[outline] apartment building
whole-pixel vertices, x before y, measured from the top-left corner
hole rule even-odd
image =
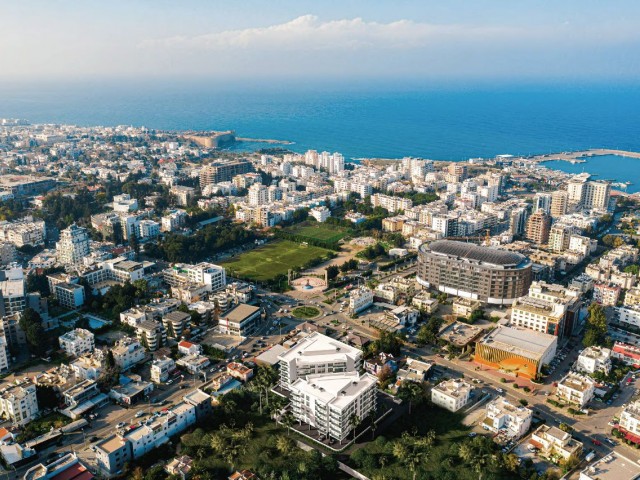
[[[0,266],[8,265],[17,261],[17,251],[16,246],[12,243],[8,242],[0,241]]]
[[[55,284],[52,294],[61,306],[70,309],[76,309],[80,307],[84,304],[86,297],[85,288],[81,285],[63,282]]]
[[[598,303],[604,306],[616,306],[620,296],[622,290],[620,286],[618,285],[602,283],[596,283],[593,288],[593,300]]]
[[[189,403],[181,402],[156,418],[150,419],[142,425],[132,430],[122,430],[96,444],[96,464],[102,471],[108,474],[113,474],[122,469],[126,463],[141,457],[156,448],[168,442],[171,437],[184,431],[196,422],[196,408]]]
[[[9,316],[15,314],[20,314],[26,307],[27,302],[26,285],[23,271],[18,265],[13,265],[4,270],[0,270],[0,317]]]
[[[640,443],[640,400],[636,400],[636,401],[628,403],[624,408],[620,416],[618,427],[621,432],[634,438],[636,443]]]
[[[130,337],[126,337],[117,341],[115,345],[111,350],[114,357],[115,363],[119,366],[122,371],[125,371],[144,360],[146,355],[144,349],[139,341]]]
[[[0,221],[0,241],[8,242],[13,244],[17,247],[30,246],[40,246],[44,244],[46,236],[45,222],[41,220],[34,220],[31,216],[12,222],[4,221]]]
[[[166,330],[161,322],[154,320],[144,320],[136,325],[136,333],[139,343],[152,352],[166,344],[167,336]]]
[[[168,313],[162,317],[162,322],[168,337],[175,338],[181,338],[184,331],[190,325],[191,317],[189,313],[176,310]]]
[[[253,171],[253,165],[248,161],[241,160],[239,161],[217,162],[203,167],[200,173],[200,187],[203,188],[207,185],[231,181],[235,176],[245,174]]]
[[[59,341],[60,347],[64,350],[67,355],[78,357],[85,353],[89,353],[94,350],[95,346],[94,334],[86,329],[77,328],[60,336]]]
[[[314,374],[308,375],[304,378],[298,378],[289,386],[291,394],[292,412],[296,419],[309,424],[318,429],[321,434],[341,442],[345,439],[354,428],[351,419],[354,415],[362,419],[366,418],[376,407],[376,391],[377,378],[369,374],[360,375],[357,371],[327,374]]]
[[[551,217],[542,210],[539,210],[531,215],[527,221],[526,232],[526,239],[538,245],[548,244],[549,239],[549,233],[551,225]]]
[[[385,209],[392,213],[399,211],[403,211],[412,208],[413,204],[412,200],[400,197],[390,196],[378,193],[371,195],[371,203],[374,208],[379,206]]]
[[[602,372],[606,375],[608,375],[611,369],[611,361],[612,353],[611,349],[597,346],[591,346],[584,349],[579,355],[576,361],[576,370],[587,373],[592,374],[598,371]]]
[[[95,350],[94,353],[81,355],[70,363],[69,366],[74,373],[75,378],[79,380],[97,380],[103,372],[103,355],[101,350]]]
[[[176,369],[176,365],[173,359],[165,356],[165,357],[154,359],[151,365],[150,374],[151,372],[151,380],[155,383],[165,383],[169,378],[170,373]]]
[[[0,417],[16,425],[22,426],[37,418],[39,411],[36,394],[36,387],[31,380],[22,380],[12,384],[4,384],[0,389]]]
[[[362,365],[362,351],[356,348],[317,332],[314,332],[302,339],[290,349],[278,356],[280,376],[280,386],[285,389],[289,389],[291,384],[300,378],[313,374],[341,373],[358,371]]]
[[[571,434],[568,433],[555,426],[542,425],[533,432],[529,444],[539,449],[539,453],[542,457],[550,459],[552,462],[557,464],[561,461],[566,461],[572,456],[578,459],[582,452],[583,447],[582,443],[572,438]]]
[[[472,385],[464,380],[450,379],[441,382],[431,389],[431,399],[434,404],[449,411],[453,412],[457,411],[469,403],[471,393],[473,389]]]
[[[509,438],[518,439],[525,435],[528,431],[531,425],[533,414],[531,409],[521,406],[516,406],[503,397],[498,397],[487,404],[486,411],[486,415],[482,423],[482,425],[492,432],[497,432],[502,429],[505,429]]]
[[[86,229],[78,226],[75,223],[60,232],[60,239],[56,244],[56,251],[59,262],[64,265],[75,265],[82,264],[84,257],[88,256],[90,252],[89,241],[89,236]]]
[[[363,286],[358,288],[351,291],[349,295],[349,311],[352,313],[358,313],[368,308],[373,304],[373,300],[374,296],[372,291],[368,288]]]
[[[578,406],[580,408],[584,408],[589,401],[593,398],[595,390],[595,382],[588,376],[573,372],[569,372],[558,384],[556,390],[556,395],[559,399]]]

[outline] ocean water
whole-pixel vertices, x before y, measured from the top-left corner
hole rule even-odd
[[[473,157],[491,157],[497,154],[536,154],[595,147],[640,150],[640,87],[633,85],[422,85],[400,86],[392,84],[364,85],[235,85],[200,82],[77,82],[69,84],[38,84],[0,83],[0,117],[21,117],[36,122],[108,125],[128,124],[159,129],[234,130],[242,137],[281,139],[296,142],[287,148],[302,152],[309,148],[342,152],[346,158],[372,157],[393,158],[412,156],[444,160],[461,160]],[[265,145],[249,144],[237,148],[257,148]]]
[[[632,193],[640,191],[640,158],[633,158],[616,155],[602,155],[583,158],[587,163],[574,164],[564,161],[549,161],[542,164],[545,167],[570,173],[581,173],[586,172],[592,175],[595,180],[612,180],[616,182],[632,182],[625,188],[618,186],[612,187],[615,189]]]

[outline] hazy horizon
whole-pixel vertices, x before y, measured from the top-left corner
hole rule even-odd
[[[640,4],[628,0],[614,3],[593,1],[541,1],[505,2],[493,0],[439,2],[414,0],[394,2],[354,0],[318,2],[286,0],[268,4],[254,0],[238,3],[191,0],[180,2],[154,1],[81,2],[36,0],[28,2],[3,3],[0,7],[0,42],[5,46],[0,54],[0,81],[66,81],[100,79],[131,81],[186,78],[223,82],[336,82],[489,82],[493,80],[527,82],[635,81],[640,75],[638,59]]]

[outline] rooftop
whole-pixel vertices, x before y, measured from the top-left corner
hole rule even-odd
[[[240,304],[228,312],[224,315],[227,320],[231,322],[240,322],[260,311],[259,307],[254,306],[246,304]]]
[[[490,346],[529,358],[540,359],[545,352],[558,341],[555,336],[537,332],[528,329],[511,327],[499,326],[485,337],[480,343]]]
[[[332,359],[345,361],[347,356],[355,358],[362,355],[361,351],[344,343],[317,332],[314,332],[300,340],[297,344],[287,351],[280,354],[278,358],[286,362],[295,361],[298,363],[307,363],[312,364],[319,361],[324,362],[328,361]]]
[[[421,251],[454,257],[500,266],[516,266],[529,261],[526,257],[518,253],[501,250],[496,248],[479,246],[475,244],[449,240],[439,240],[428,244],[423,244],[420,248]]]
[[[589,388],[594,386],[594,382],[591,378],[573,372],[569,372],[557,385],[562,386],[578,391],[583,392]]]
[[[472,390],[472,386],[468,383],[464,381],[455,379],[449,379],[441,382],[433,388],[435,390],[444,393],[450,396],[455,397],[467,396],[470,392]]]
[[[596,480],[636,480],[640,475],[640,466],[631,460],[623,456],[616,452],[612,453],[596,461],[584,469],[581,473],[581,479]]]
[[[319,374],[309,375],[304,379],[298,379],[292,385],[292,390],[302,392],[311,396],[323,403],[326,403],[339,409],[346,407],[364,391],[369,388],[377,384],[377,377],[369,374],[360,375],[356,372],[346,372],[348,373]]]

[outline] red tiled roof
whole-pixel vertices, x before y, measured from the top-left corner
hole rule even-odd
[[[82,464],[76,463],[69,468],[63,471],[52,477],[51,476],[51,480],[92,480],[94,477],[92,473],[85,468]]]

